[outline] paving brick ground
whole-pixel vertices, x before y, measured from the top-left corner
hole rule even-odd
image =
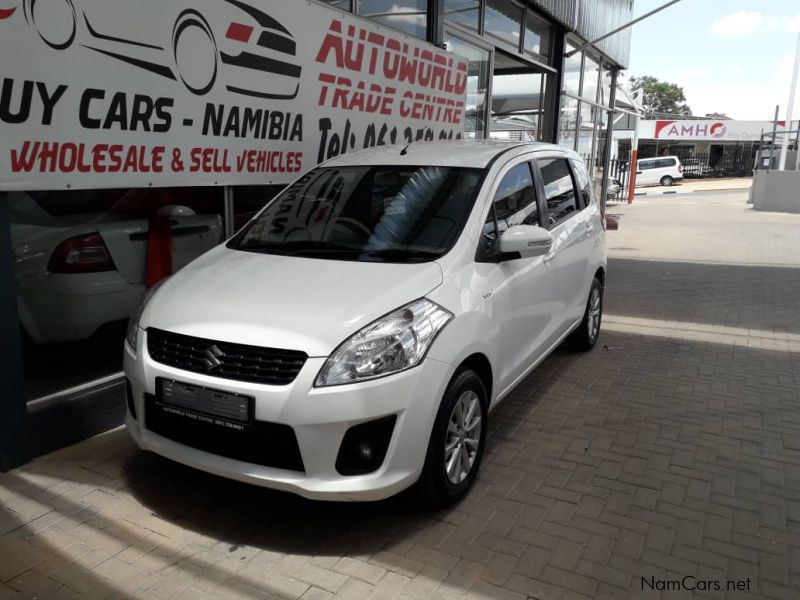
[[[585,356],[558,350],[493,413],[487,453],[480,479],[467,499],[451,510],[425,514],[402,498],[366,505],[316,503],[210,476],[136,450],[122,429],[87,441],[0,476],[0,598],[213,598],[481,598],[502,600],[596,598],[800,598],[800,250],[772,241],[772,249],[753,248],[753,264],[721,264],[725,256],[738,256],[740,240],[732,235],[729,249],[708,244],[687,260],[680,227],[668,228],[676,258],[664,257],[665,239],[653,238],[649,246],[658,260],[647,260],[647,240],[636,239],[639,226],[656,231],[661,212],[644,203],[626,207],[621,231],[609,234],[613,255],[610,265],[606,323],[599,347]],[[704,212],[691,204],[672,206],[676,218],[706,219],[710,240],[726,239],[717,229],[736,228],[725,220],[733,209],[710,200]],[[663,589],[688,576],[686,583],[749,581],[749,592],[652,591],[643,580]],[[745,212],[744,196],[725,200]],[[782,268],[757,265],[779,256]],[[797,221],[784,221],[788,240]]]

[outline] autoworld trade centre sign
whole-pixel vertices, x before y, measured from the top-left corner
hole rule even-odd
[[[288,183],[297,173],[338,154],[380,144],[460,138],[463,131],[468,61],[403,33],[317,4],[280,0],[168,0],[49,0],[0,0],[0,190],[262,183]]]

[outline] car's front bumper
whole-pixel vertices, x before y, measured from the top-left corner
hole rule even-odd
[[[284,386],[263,385],[218,378],[177,369],[153,361],[146,351],[146,332],[139,333],[137,357],[126,344],[124,362],[137,418],[127,413],[126,425],[139,447],[202,470],[241,481],[292,492],[313,499],[340,500],[377,500],[388,497],[413,484],[418,478],[424,461],[432,426],[441,397],[452,374],[450,365],[428,358],[421,365],[398,374],[362,383],[320,388],[313,387],[313,382],[324,362],[325,358],[309,358],[292,384]],[[146,426],[145,394],[155,395],[157,377],[255,397],[255,420],[292,426],[296,436],[305,472],[275,468],[232,459],[182,444],[150,431]],[[376,471],[364,475],[342,476],[336,469],[336,460],[345,432],[354,425],[370,421],[395,414],[396,420],[384,462]]]

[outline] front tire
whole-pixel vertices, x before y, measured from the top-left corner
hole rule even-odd
[[[433,508],[444,508],[464,497],[473,484],[480,466],[485,445],[487,426],[488,398],[484,384],[475,371],[465,368],[456,373],[448,386],[440,405],[434,424],[422,473],[416,487],[425,504]]]
[[[599,336],[602,317],[604,288],[602,284],[596,276],[593,280],[586,306],[584,316],[579,326],[567,339],[568,346],[574,351],[583,352],[591,350],[595,345]]]
[[[675,184],[674,183],[674,179],[670,176],[665,176],[661,178],[660,183],[663,186],[670,187]]]

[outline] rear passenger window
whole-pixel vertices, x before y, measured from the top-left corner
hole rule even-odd
[[[493,210],[487,220],[488,232],[492,232],[494,228],[494,220],[497,220],[497,233],[501,234],[510,227],[521,224],[538,225],[539,223],[536,196],[529,164],[525,162],[512,168],[503,178],[495,194]]]
[[[541,172],[548,210],[548,217],[551,226],[557,225],[578,210],[577,199],[571,174],[566,159],[541,159],[537,161]]]
[[[676,163],[674,158],[663,158],[659,159],[653,159],[646,162],[639,162],[639,169],[643,170],[659,168],[665,168],[674,167]]]
[[[572,162],[573,169],[577,182],[577,186],[579,190],[580,209],[586,208],[590,204],[592,199],[591,190],[591,183],[584,163],[574,160]]]

